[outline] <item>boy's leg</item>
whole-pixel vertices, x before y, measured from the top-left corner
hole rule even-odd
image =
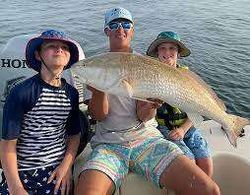
[[[52,182],[48,183],[47,182],[53,171],[56,169],[57,165],[54,165],[52,166],[40,168],[33,170],[23,171],[23,173],[20,177],[24,182],[27,189],[27,192],[30,194],[35,194],[39,195],[46,194],[55,194],[54,191],[55,186],[56,182],[56,180],[55,178]],[[59,189],[56,194],[57,195],[61,195],[61,189]]]
[[[190,161],[187,157],[183,156],[179,156],[164,170],[160,178],[160,185],[167,188],[173,189],[179,195],[214,195],[219,195],[220,193],[219,187],[217,185],[213,180],[209,177],[196,165]]]
[[[190,149],[194,155],[195,156],[196,164],[210,177],[212,177],[213,173],[213,164],[208,144],[206,140],[201,134],[199,130],[195,128],[193,128],[189,130],[185,136],[184,142]]]
[[[82,172],[80,176],[79,177],[78,182],[76,187],[75,192],[76,195],[80,194],[91,195],[110,194],[111,195],[115,190],[115,186],[112,180],[104,173],[97,170],[87,170],[83,172]]]
[[[0,185],[0,194],[7,195],[9,195],[9,192],[7,182],[3,172],[1,174],[2,179]]]

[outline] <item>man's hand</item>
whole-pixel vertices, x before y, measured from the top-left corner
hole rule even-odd
[[[162,101],[158,99],[148,98],[147,100],[151,102],[142,101],[138,100],[137,103],[137,113],[138,119],[139,119],[144,122],[150,120],[156,116],[157,108],[161,107],[162,103]]]
[[[153,108],[157,109],[161,107],[164,102],[165,101],[159,100],[161,99],[147,98],[148,101],[153,102],[149,104],[151,104],[151,108]]]

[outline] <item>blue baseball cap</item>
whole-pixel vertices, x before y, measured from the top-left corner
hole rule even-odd
[[[108,24],[112,21],[116,19],[124,19],[128,20],[132,23],[134,23],[132,15],[127,9],[121,7],[117,7],[107,11],[105,14],[105,21],[104,28],[106,28]]]
[[[70,56],[70,57],[69,61],[65,69],[71,68],[70,67],[79,60],[79,51],[77,45],[75,41],[67,37],[65,33],[61,31],[53,30],[49,30],[42,32],[42,34],[40,36],[30,39],[26,46],[26,50],[25,54],[26,58],[26,62],[28,66],[38,72],[40,72],[41,66],[41,61],[37,60],[35,56],[35,50],[36,52],[41,45],[42,45],[45,40],[54,40],[61,41],[65,43],[69,46]]]
[[[170,31],[163,31],[165,32],[161,32],[157,37],[151,44],[148,48],[146,54],[152,57],[157,57],[157,54],[158,46],[163,43],[167,43],[170,42],[175,44],[178,45],[179,51],[178,51],[181,57],[186,57],[190,55],[191,53],[191,51],[187,48],[183,42],[182,43],[180,37],[177,33]]]

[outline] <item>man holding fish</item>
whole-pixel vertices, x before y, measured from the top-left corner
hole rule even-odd
[[[111,79],[110,75],[101,74],[107,72],[108,62],[113,58],[107,60],[107,66],[96,68],[93,72],[92,78],[89,77],[85,82],[91,87],[92,96],[89,102],[89,110],[92,117],[97,120],[96,128],[96,132],[91,141],[92,152],[88,158],[88,160],[82,167],[76,189],[76,194],[94,195],[95,194],[112,194],[121,184],[123,178],[131,171],[154,183],[157,187],[164,188],[162,187],[173,189],[178,194],[183,194],[202,195],[211,194],[216,195],[221,194],[219,188],[212,179],[207,176],[203,171],[188,158],[183,153],[177,145],[163,138],[163,135],[156,129],[157,123],[154,118],[156,114],[156,110],[161,104],[157,102],[151,103],[133,99],[135,98],[140,99],[139,96],[133,96],[131,86],[127,81],[121,82],[114,77],[113,83],[106,80]],[[122,52],[130,54],[133,52],[130,45],[134,32],[134,22],[131,13],[127,10],[123,8],[116,8],[106,12],[105,19],[104,31],[109,39],[110,52]],[[75,74],[88,74],[83,64],[79,69],[78,65],[75,70]],[[115,75],[121,75],[125,72],[122,70]],[[95,79],[95,84],[90,80]],[[153,74],[147,76],[150,77],[155,75]],[[124,58],[125,61],[130,58]],[[125,88],[128,90],[120,90]],[[97,75],[101,77],[94,77]]]

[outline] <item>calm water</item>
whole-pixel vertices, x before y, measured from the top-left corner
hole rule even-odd
[[[121,1],[109,0],[91,0],[59,0],[50,1],[46,0],[0,0],[0,50],[8,39],[16,35],[41,32],[42,30],[52,28],[64,30],[79,42],[88,56],[103,52],[107,50],[107,39],[103,32],[103,17],[106,10],[117,6],[121,6],[130,10],[133,14],[136,22],[135,31],[135,37],[133,43],[134,48],[140,52],[144,52],[150,43],[160,31],[169,30],[178,32],[182,38],[192,51],[192,55],[181,62],[187,65],[204,79],[217,93],[225,102],[229,110],[229,112],[250,118],[250,7],[249,0],[205,0],[201,2],[194,0],[180,0],[168,1],[164,0],[158,3],[154,1],[140,0],[125,0]]]

